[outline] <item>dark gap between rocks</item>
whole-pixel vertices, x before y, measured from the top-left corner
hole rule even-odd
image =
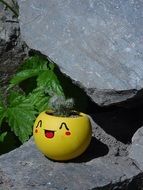
[[[133,178],[133,180],[129,183],[128,188],[127,190],[142,190],[143,188],[143,178],[142,174],[141,174],[137,175],[137,176]]]
[[[107,133],[111,135],[117,139],[117,140],[122,142],[125,144],[131,143],[131,141],[132,137],[137,130],[143,125],[143,104],[138,105],[138,106],[131,107],[111,106],[107,107],[99,108],[91,103],[90,107],[93,108],[89,111],[95,114],[95,122]]]

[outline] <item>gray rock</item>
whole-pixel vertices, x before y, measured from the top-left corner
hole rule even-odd
[[[95,140],[91,147],[80,157],[74,160],[67,162],[55,162],[48,159],[37,150],[34,144],[33,139],[31,139],[19,148],[12,151],[4,155],[0,156],[0,189],[9,190],[61,190],[65,189],[70,190],[87,190],[118,189],[127,190],[128,187],[133,184],[136,185],[136,178],[140,179],[142,175],[140,169],[136,166],[132,160],[126,157],[122,156],[116,156],[112,154],[110,150],[103,155],[99,155],[103,150],[104,145]],[[115,139],[109,135],[105,135],[103,131],[101,131],[102,135],[95,134],[94,130],[96,131],[99,126],[92,122],[94,128],[93,133],[93,139],[95,135],[96,137],[102,139],[104,138],[104,142],[108,145],[110,144],[109,139],[113,142],[115,142]],[[112,147],[116,144],[112,143]],[[137,183],[141,184],[141,180]],[[140,177],[137,176],[140,174]]]
[[[60,66],[61,70],[69,76],[81,86],[94,101],[100,105],[108,105],[114,103],[123,101],[134,97],[139,90],[143,88],[143,40],[142,36],[143,26],[143,16],[142,18],[143,6],[142,1],[138,0],[119,0],[96,0],[79,1],[49,0],[18,0],[20,8],[20,24],[22,36],[30,48],[38,50],[46,55]]]
[[[140,168],[141,169],[143,170],[143,127],[142,127],[138,129],[134,135],[132,139],[132,143],[130,147],[129,148],[129,157],[135,160],[135,161],[138,165]]]
[[[16,70],[16,69],[22,60],[23,60],[27,53],[26,52],[26,48],[24,42],[22,42],[20,34],[20,30],[18,20],[16,17],[14,17],[12,12],[8,9],[6,10],[4,5],[1,2],[0,4],[0,77],[1,85],[4,86],[6,85],[8,81],[11,76]]]

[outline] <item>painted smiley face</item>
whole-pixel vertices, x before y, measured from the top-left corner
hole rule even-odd
[[[33,132],[34,140],[37,147],[43,154],[50,158],[54,160],[68,160],[78,156],[79,155],[85,151],[89,144],[91,139],[91,133],[92,135],[90,121],[86,115],[82,113],[79,117],[73,118],[61,117],[57,117],[49,114],[49,116],[46,112],[42,112],[37,118],[34,125]]]
[[[45,137],[49,139],[53,138],[55,135],[56,131],[54,130],[43,129],[44,131]],[[71,135],[71,132],[70,132],[68,127],[66,123],[64,122],[62,122],[59,128],[60,131],[63,127],[64,128],[66,129],[65,135],[67,135],[67,136]],[[36,126],[35,133],[38,133],[38,128],[40,127],[41,129],[42,125],[42,120],[39,120],[39,121]]]

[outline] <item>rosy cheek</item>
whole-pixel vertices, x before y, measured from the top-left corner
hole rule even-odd
[[[65,134],[69,136],[70,134],[71,136],[71,134],[68,130]]]
[[[36,128],[35,133],[38,133],[38,130]]]

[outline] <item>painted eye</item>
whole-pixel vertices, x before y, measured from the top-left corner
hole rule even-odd
[[[42,120],[39,120],[38,124],[37,124],[36,128],[41,127],[42,127]]]
[[[39,121],[36,126],[35,133],[38,133],[38,129],[36,128],[41,127],[42,127],[42,120],[39,120]]]
[[[68,128],[66,123],[63,122],[60,126],[59,130],[60,129],[62,129],[63,125],[66,129],[67,130],[69,131],[69,128]]]

